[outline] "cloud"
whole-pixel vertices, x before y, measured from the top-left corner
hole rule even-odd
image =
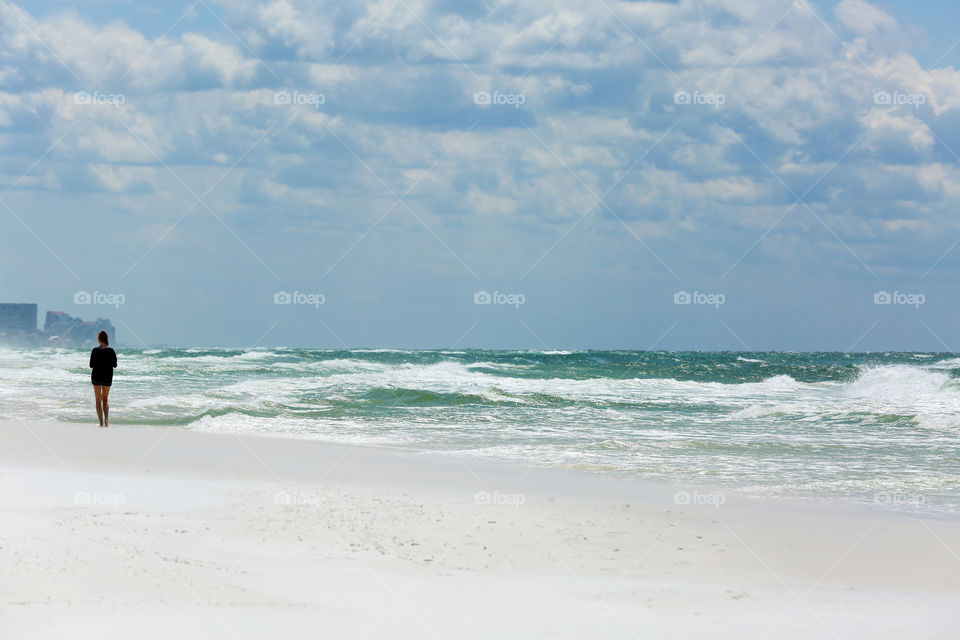
[[[19,7],[5,3],[0,8],[0,26],[5,31],[4,45],[0,50],[0,58],[5,68],[30,69],[29,74],[7,72],[8,77],[24,89],[68,86],[76,90],[116,92],[126,89],[155,90],[199,89],[248,85],[256,78],[260,64],[256,58],[244,52],[241,44],[224,38],[215,39],[201,33],[185,32],[179,38],[164,36],[151,40],[119,19],[100,26],[73,12],[57,13],[38,19]]]
[[[112,193],[135,193],[140,194],[152,192],[154,187],[153,179],[155,171],[150,167],[127,167],[98,164],[92,164],[90,168],[91,174],[101,188]]]
[[[841,23],[852,31],[860,35],[873,36],[884,33],[894,33],[899,32],[899,25],[893,17],[881,9],[863,0],[842,0],[836,7],[834,11]]]
[[[864,145],[889,159],[891,164],[901,163],[911,157],[920,160],[928,157],[936,142],[931,130],[915,115],[896,115],[890,111],[881,109],[873,109],[862,118],[864,123],[870,130]]]

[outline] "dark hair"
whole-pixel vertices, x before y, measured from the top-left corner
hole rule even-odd
[[[108,335],[105,330],[101,330],[98,335],[97,337],[99,342],[105,345],[109,345]]]

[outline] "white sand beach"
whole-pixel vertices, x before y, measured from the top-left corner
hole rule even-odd
[[[595,475],[466,462],[404,452],[293,440],[200,433],[186,430],[9,421],[0,425],[0,632],[3,639],[104,638],[422,637],[515,638],[735,637],[956,638],[960,614],[960,523],[851,507],[752,499],[730,493],[604,478]]]

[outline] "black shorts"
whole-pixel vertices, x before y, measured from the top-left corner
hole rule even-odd
[[[100,378],[92,377],[92,384],[95,386],[105,386],[110,387],[112,384],[112,376],[109,378]]]

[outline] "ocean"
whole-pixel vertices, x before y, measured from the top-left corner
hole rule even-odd
[[[960,512],[960,358],[955,354],[911,353],[792,353],[596,351],[320,350],[280,348],[272,349],[121,349],[111,397],[111,424],[288,437],[403,448],[427,454],[479,458],[716,487],[753,495],[867,503],[904,511],[946,514]],[[96,425],[86,349],[0,349],[0,417],[13,420],[38,419]]]

